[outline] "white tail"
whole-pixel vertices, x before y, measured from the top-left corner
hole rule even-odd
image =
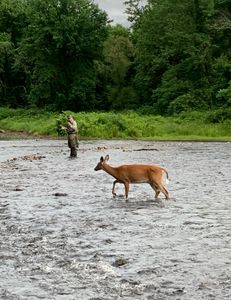
[[[165,172],[168,180],[168,172],[164,168],[157,166],[139,164],[123,165],[116,167],[111,166],[107,163],[109,159],[109,155],[106,155],[104,159],[102,155],[99,162],[94,169],[96,171],[103,170],[112,176],[116,179],[113,183],[112,194],[116,197],[115,188],[116,183],[123,183],[125,187],[125,195],[126,199],[128,198],[129,186],[130,183],[149,183],[155,192],[155,198],[157,198],[161,191],[165,196],[166,199],[169,199],[169,194],[165,187],[164,187],[162,178],[163,172]]]

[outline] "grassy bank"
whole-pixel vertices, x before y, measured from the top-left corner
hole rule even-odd
[[[223,141],[231,141],[231,120],[229,116],[223,117],[225,113],[219,112],[194,112],[186,113],[173,117],[166,117],[151,115],[143,115],[133,111],[128,111],[123,113],[109,112],[88,112],[72,113],[76,119],[78,124],[80,137],[85,138],[118,139],[176,140],[200,140]],[[63,122],[67,114],[72,112],[56,113],[38,110],[11,109],[0,107],[0,129],[13,131],[24,132],[35,135],[58,137],[57,128],[58,122]]]

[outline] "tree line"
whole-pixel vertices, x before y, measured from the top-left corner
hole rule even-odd
[[[168,115],[190,110],[210,110],[231,107],[231,0],[149,0],[142,6],[140,0],[125,1],[131,27],[127,28],[120,25],[112,25],[106,13],[90,0],[0,0],[0,106],[28,108],[28,107],[43,108],[56,111],[71,110],[76,112],[81,111],[139,109],[140,111]]]

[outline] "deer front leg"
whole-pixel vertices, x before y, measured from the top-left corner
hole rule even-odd
[[[116,195],[115,190],[115,186],[117,182],[118,184],[118,180],[115,180],[113,183],[113,184],[112,192],[114,199]]]
[[[126,201],[127,201],[129,189],[129,182],[124,182],[125,190],[125,195]]]

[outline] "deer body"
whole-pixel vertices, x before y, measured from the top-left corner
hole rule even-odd
[[[95,171],[99,170],[103,170],[112,176],[116,179],[113,183],[112,194],[116,197],[115,188],[116,183],[120,183],[124,184],[125,188],[125,194],[126,200],[128,197],[129,187],[130,183],[148,183],[152,187],[155,192],[155,198],[158,198],[159,193],[162,192],[165,196],[166,199],[169,199],[169,195],[166,189],[163,184],[162,177],[164,171],[168,177],[168,173],[164,168],[157,166],[148,165],[140,164],[122,165],[118,167],[114,167],[110,166],[107,162],[109,160],[109,156],[107,154],[105,158],[101,157],[99,162],[95,168]]]

